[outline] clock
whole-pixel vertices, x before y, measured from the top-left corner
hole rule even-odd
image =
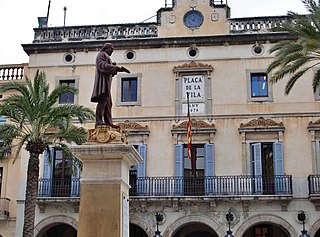
[[[184,16],[183,21],[185,26],[189,28],[197,28],[201,26],[204,20],[202,13],[196,10],[189,10]]]

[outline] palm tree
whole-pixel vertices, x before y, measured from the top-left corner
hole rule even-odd
[[[271,48],[270,53],[275,53],[275,57],[272,63],[268,66],[267,71],[268,73],[275,69],[276,71],[271,78],[271,82],[275,83],[287,76],[289,76],[289,80],[286,84],[285,90],[285,94],[289,94],[297,80],[309,70],[319,65],[320,61],[320,8],[314,0],[302,0],[309,13],[307,16],[292,12],[288,12],[288,16],[292,17],[292,22],[283,24],[282,26],[274,28],[274,31],[285,31],[292,35],[296,36],[298,40],[287,42],[289,41],[280,42],[276,44]],[[320,82],[320,70],[318,69],[314,75],[312,87],[314,92],[315,92]]]
[[[49,86],[46,79],[45,73],[37,71],[33,83],[26,77],[26,87],[18,82],[9,82],[5,84],[0,88],[0,92],[5,92],[9,90],[15,90],[19,93],[13,93],[0,104],[0,115],[5,116],[11,121],[7,124],[0,125],[0,132],[3,145],[0,150],[1,158],[12,152],[13,157],[16,157],[25,143],[25,148],[29,153],[29,157],[27,173],[24,218],[23,237],[33,237],[37,189],[38,185],[39,169],[39,157],[45,150],[49,150],[49,145],[59,146],[72,161],[77,162],[76,158],[72,154],[68,148],[67,143],[83,144],[86,140],[86,132],[84,128],[74,126],[71,124],[74,119],[78,119],[79,123],[81,124],[90,119],[94,119],[94,113],[89,109],[82,106],[71,104],[66,104],[57,106],[57,99],[64,93],[76,93],[77,89],[62,85],[59,86],[49,93]]]

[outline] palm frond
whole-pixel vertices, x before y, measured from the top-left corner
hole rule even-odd
[[[293,12],[288,12],[288,16],[292,19],[292,22],[287,22],[276,28],[296,36],[298,40],[291,42],[285,41],[277,43],[270,48],[270,53],[274,54],[274,60],[268,65],[267,70],[268,73],[275,70],[271,78],[271,83],[276,83],[284,78],[288,78],[285,90],[285,95],[289,94],[296,81],[307,71],[316,66],[320,63],[320,9],[314,0],[301,0],[310,14],[308,15],[303,15]],[[318,78],[316,75],[313,82],[313,90],[315,90],[314,86],[319,84]]]
[[[286,85],[285,90],[285,94],[288,95],[296,82],[308,69],[309,71],[309,68],[305,69],[304,69],[296,73],[291,77],[290,78]]]
[[[18,92],[10,94],[0,105],[0,115],[6,116],[12,123],[16,133],[0,133],[0,139],[10,137],[11,141],[14,139],[21,139],[25,142],[32,142],[43,141],[47,144],[58,141],[64,141],[68,143],[75,143],[80,144],[85,141],[86,135],[84,128],[75,128],[71,126],[72,122],[76,119],[81,124],[94,118],[94,112],[88,108],[82,106],[71,104],[62,105],[57,106],[57,101],[60,96],[65,93],[77,93],[77,89],[64,85],[58,86],[49,93],[49,86],[44,72],[37,71],[33,81],[26,79],[26,84],[24,87],[21,83],[15,82],[10,82],[0,89],[3,91],[15,89]],[[49,131],[56,131],[55,136],[45,136]]]

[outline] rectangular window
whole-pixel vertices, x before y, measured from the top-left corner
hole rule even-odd
[[[205,167],[204,160],[204,145],[196,144],[192,144],[191,149],[191,159],[188,158],[187,153],[187,145],[184,145],[184,194],[187,195],[204,195],[205,191],[205,187],[204,172]]]
[[[59,104],[74,104],[75,100],[75,96],[74,93],[66,93],[62,94],[59,98]],[[60,85],[65,85],[70,87],[75,88],[75,80],[60,80]]]
[[[72,173],[71,162],[65,158],[65,155],[64,155],[62,150],[60,149],[55,148],[54,151],[53,170],[53,178],[60,179],[70,179],[72,175]]]
[[[271,229],[269,225],[261,225],[254,227],[254,237],[271,237],[271,231],[270,231]]]
[[[188,158],[187,151],[187,145],[184,145],[184,177],[204,177],[204,171],[205,167],[204,160],[204,145],[198,145],[192,144],[191,149],[191,159]]]
[[[65,196],[70,196],[71,190],[73,189],[71,180],[72,176],[72,170],[70,161],[66,159],[61,149],[56,149],[55,147],[54,152],[53,163],[52,192],[52,196],[56,196],[60,197]]]
[[[267,74],[263,73],[251,73],[251,97],[255,98],[256,97],[268,97],[268,81]]]
[[[134,78],[122,78],[121,85],[121,102],[135,102],[137,101],[137,97],[138,81],[136,77]]]

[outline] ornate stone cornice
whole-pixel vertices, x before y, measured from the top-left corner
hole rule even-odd
[[[271,119],[266,119],[262,117],[257,118],[259,119],[254,119],[245,124],[241,123],[240,126],[240,128],[260,127],[283,127],[283,123],[282,122],[278,123]]]
[[[194,129],[214,129],[215,127],[215,125],[213,124],[209,124],[201,120],[191,119],[191,128]],[[180,129],[186,129],[187,127],[187,121],[185,121],[183,122],[178,125],[173,125],[173,130]]]
[[[147,125],[143,126],[138,123],[134,122],[129,122],[131,121],[127,120],[124,122],[119,123],[116,125],[122,128],[122,129],[137,130],[149,130],[148,126]]]
[[[195,70],[204,69],[208,71],[213,71],[213,67],[211,65],[202,63],[200,62],[190,61],[192,62],[181,64],[183,65],[176,66],[174,67],[174,71],[180,71],[191,70],[189,69]]]

